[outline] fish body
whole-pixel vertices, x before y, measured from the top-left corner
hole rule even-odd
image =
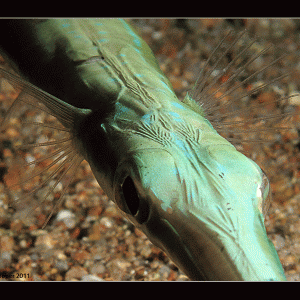
[[[184,101],[179,101],[170,83],[161,70],[150,48],[124,20],[108,19],[101,20],[55,19],[49,20],[12,20],[5,23],[8,35],[1,46],[16,63],[21,73],[39,88],[30,86],[24,81],[3,73],[17,85],[23,86],[47,108],[72,135],[72,145],[78,154],[88,161],[99,184],[110,199],[114,201],[130,221],[145,233],[153,243],[163,249],[178,266],[193,280],[285,280],[284,273],[275,249],[266,233],[262,208],[269,188],[266,177],[258,165],[241,153],[228,141],[219,134],[208,120],[202,107],[197,105],[188,93]],[[46,91],[44,98],[37,95],[40,90]]]

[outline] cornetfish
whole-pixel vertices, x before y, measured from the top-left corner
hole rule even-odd
[[[206,116],[205,108],[194,100],[204,91],[203,80],[196,83],[194,89],[186,95],[183,101],[179,101],[169,81],[161,70],[155,57],[149,47],[126,21],[117,19],[77,19],[21,20],[0,20],[2,34],[0,46],[24,77],[20,77],[1,69],[0,74],[13,85],[24,89],[16,101],[28,101],[26,95],[34,98],[37,104],[42,104],[49,113],[56,117],[62,126],[72,136],[67,147],[61,140],[56,143],[61,146],[73,173],[84,158],[88,162],[98,183],[109,198],[113,200],[130,221],[147,235],[151,242],[165,251],[178,267],[192,280],[255,280],[285,280],[285,275],[274,246],[267,236],[264,224],[263,207],[270,189],[267,176],[255,162],[241,153],[227,140],[218,133]],[[244,53],[250,49],[250,45],[244,48]],[[234,92],[228,88],[227,96]],[[248,62],[255,61],[253,55]],[[217,80],[210,83],[212,87]],[[232,74],[231,81],[236,79]]]

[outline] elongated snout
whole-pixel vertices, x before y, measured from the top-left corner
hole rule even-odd
[[[177,210],[170,211],[165,219],[149,219],[148,223],[144,225],[146,233],[154,243],[163,249],[179,267],[183,271],[193,280],[226,281],[282,281],[286,280],[283,269],[274,246],[267,236],[263,222],[259,222],[250,230],[245,228],[250,224],[244,224],[238,232],[232,231],[229,226],[227,228],[219,225],[209,217],[197,217],[191,213],[185,214]],[[219,209],[216,209],[215,215],[217,215]]]

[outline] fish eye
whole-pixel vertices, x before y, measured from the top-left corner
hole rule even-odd
[[[124,181],[122,185],[122,190],[125,201],[129,210],[133,216],[137,214],[139,207],[140,201],[139,196],[136,189],[133,181],[130,176],[127,176]]]
[[[149,216],[149,205],[146,199],[139,194],[135,184],[133,180],[129,175],[124,180],[122,184],[120,184],[117,193],[116,197],[119,197],[118,201],[119,207],[125,212],[134,216],[137,221],[141,224],[147,221]]]

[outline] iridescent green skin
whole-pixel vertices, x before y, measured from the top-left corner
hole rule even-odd
[[[189,105],[188,97],[181,103],[177,98],[169,81],[161,71],[153,54],[147,45],[125,21],[113,19],[87,20],[60,19],[41,22],[25,21],[22,26],[23,34],[13,38],[18,41],[27,40],[29,50],[15,49],[7,39],[2,47],[18,62],[20,69],[33,83],[57,97],[79,117],[73,129],[76,138],[76,147],[88,161],[98,182],[110,199],[114,201],[132,222],[146,234],[153,243],[163,249],[178,266],[193,280],[285,280],[285,275],[274,247],[266,234],[261,207],[264,198],[262,189],[263,173],[259,167],[218,134],[200,111]],[[127,179],[134,184],[139,200],[123,189]]]

